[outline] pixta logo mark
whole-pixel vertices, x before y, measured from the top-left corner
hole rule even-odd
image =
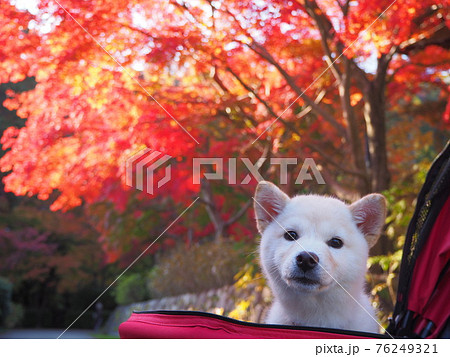
[[[156,182],[154,182],[154,172],[160,167],[168,162],[172,158],[170,155],[164,154],[158,151],[147,148],[141,150],[126,160],[126,185],[132,187],[150,194],[154,194],[155,185],[159,189],[171,179],[171,165],[169,164],[165,166],[165,175]]]

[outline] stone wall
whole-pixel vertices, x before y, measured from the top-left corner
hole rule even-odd
[[[254,322],[263,322],[264,317],[271,300],[271,295],[268,287],[254,286],[249,286],[237,289],[233,286],[226,286],[221,288],[212,290],[197,294],[185,294],[173,297],[166,297],[117,307],[107,321],[104,327],[105,333],[116,335],[118,334],[118,327],[122,322],[126,321],[133,311],[177,310],[204,311],[231,317],[236,319]]]

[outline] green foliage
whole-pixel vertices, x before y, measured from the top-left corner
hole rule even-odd
[[[416,198],[425,180],[430,163],[426,159],[419,164],[413,165],[412,172],[405,179],[396,181],[391,188],[383,193],[387,200],[388,204],[388,214],[386,220],[386,225],[385,234],[389,244],[386,250],[386,254],[370,257],[368,261],[369,270],[368,279],[374,306],[378,309],[380,322],[386,327],[388,323],[388,318],[392,312],[396,302],[398,277],[407,228],[414,212],[416,202]]]
[[[121,271],[117,265],[104,265],[104,253],[96,231],[87,221],[81,210],[74,210],[70,213],[52,212],[48,210],[48,205],[33,197],[9,199],[8,208],[0,212],[0,275],[11,281],[14,285],[13,294],[14,302],[24,307],[24,315],[19,311],[20,307],[11,306],[12,312],[5,324],[24,327],[65,327],[76,318],[76,311],[80,311],[97,297],[103,290]],[[85,314],[76,323],[82,328],[92,328],[93,324],[91,314]],[[107,311],[115,307],[113,298],[109,292],[101,298]]]
[[[177,246],[168,254],[162,257],[157,265],[150,275],[149,285],[151,294],[159,297],[164,296],[172,296],[190,292],[194,293],[216,288],[222,287],[233,283],[235,275],[246,262],[246,256],[244,252],[250,251],[242,247],[242,243],[237,244],[229,241],[215,241],[194,245],[188,249],[184,246]]]
[[[119,279],[116,287],[114,291],[115,300],[117,304],[122,305],[126,305],[135,302],[142,301],[146,300],[150,298],[146,285],[146,280],[143,274],[137,273],[124,276]]]
[[[7,317],[10,314],[12,306],[11,308],[12,285],[9,281],[4,278],[0,277],[0,326],[4,325]]]
[[[261,286],[265,286],[266,282],[264,277],[260,269],[257,256],[255,255],[254,259],[243,266],[235,276],[234,279],[235,281],[234,286],[238,289],[246,288],[250,284]]]
[[[251,261],[244,265],[234,277],[235,281],[234,286],[238,292],[242,289],[250,287],[256,292],[261,292],[266,286],[266,281],[259,266],[257,255],[255,255]],[[261,313],[256,314],[256,309],[261,308],[261,306],[269,306],[271,302],[271,296],[264,297],[257,302],[254,294],[246,299],[240,299],[236,301],[234,309],[228,313],[228,317],[244,321],[261,322],[261,320],[257,321],[252,321],[251,316],[261,315]]]
[[[369,274],[368,277],[369,285],[372,287],[371,292],[373,303],[378,311],[378,317],[381,323],[385,327],[387,327],[388,321],[395,305],[396,299],[398,280],[398,276],[403,249],[399,249],[392,254],[370,257],[368,263],[372,271],[375,267],[379,267],[382,271]]]
[[[22,322],[24,318],[25,314],[25,310],[22,304],[11,303],[11,307],[10,312],[6,317],[4,322],[4,326],[9,329],[14,328],[20,325]]]

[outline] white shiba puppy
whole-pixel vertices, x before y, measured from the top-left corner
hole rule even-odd
[[[269,182],[261,181],[256,189],[254,206],[258,229],[262,236],[260,247],[260,257],[262,268],[274,296],[274,301],[266,319],[266,323],[318,327],[323,327],[374,332],[378,332],[378,325],[369,298],[364,291],[366,267],[369,248],[375,244],[380,234],[385,221],[386,209],[385,198],[379,194],[370,194],[350,205],[334,198],[314,195],[303,195],[290,198],[276,186]]]

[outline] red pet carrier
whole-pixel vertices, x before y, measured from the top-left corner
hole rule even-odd
[[[422,338],[450,338],[450,273],[449,269],[450,247],[450,141],[446,147],[433,164],[428,174],[424,185],[418,197],[415,212],[408,228],[400,271],[397,301],[392,320],[387,330],[391,334],[399,337]]]
[[[152,311],[148,312],[134,312],[127,321],[120,325],[119,332],[121,338],[156,338],[160,339],[169,338],[181,339],[186,338],[219,339],[253,339],[257,338],[272,339],[319,339],[323,338],[328,339],[383,338],[384,335],[353,331],[324,328],[299,327],[250,323],[204,312],[186,311]]]
[[[450,274],[449,270],[450,242],[450,142],[433,164],[427,176],[426,181],[418,197],[416,209],[407,231],[399,279],[397,302],[391,322],[387,330],[392,337],[425,338],[450,338]],[[127,321],[119,325],[120,338],[295,338],[299,339],[312,338],[386,338],[390,336],[355,331],[318,328],[258,324],[245,322],[203,312],[179,311],[153,311],[148,312],[134,312]]]

